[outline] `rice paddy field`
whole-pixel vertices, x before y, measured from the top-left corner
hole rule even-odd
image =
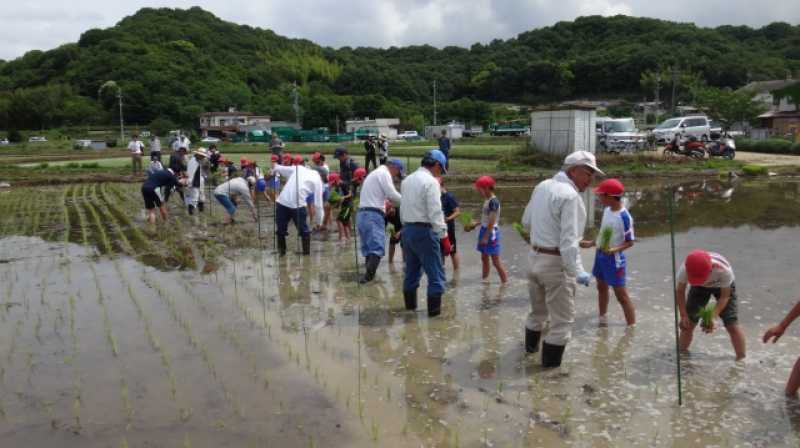
[[[669,184],[655,180],[629,185],[627,204],[636,222],[637,243],[628,253],[629,290],[637,310],[637,327],[626,328],[620,307],[612,300],[608,325],[598,323],[595,289],[578,289],[575,330],[561,369],[541,370],[539,356],[526,356],[521,342],[529,306],[526,276],[528,249],[511,226],[521,215],[533,185],[500,185],[503,256],[512,281],[481,283],[475,232],[457,234],[463,269],[456,274],[447,266],[448,286],[441,318],[427,319],[423,293],[418,313],[403,310],[401,253],[392,265],[383,259],[375,282],[359,288],[353,242],[338,244],[335,234],[314,236],[311,257],[301,257],[292,230],[287,257],[275,256],[271,205],[261,199],[258,222],[222,227],[221,206],[212,203],[201,216],[189,216],[172,196],[169,222],[151,227],[144,222],[139,184],[91,183],[0,190],[0,446],[17,447],[315,447],[742,446],[797,446],[800,442],[800,404],[783,396],[783,387],[797,355],[799,327],[792,327],[777,345],[763,345],[759,339],[767,327],[778,322],[797,300],[796,257],[800,232],[800,182],[793,180],[709,180]],[[678,406],[667,204],[673,187],[678,258],[699,245],[722,253],[733,263],[739,297],[739,319],[747,337],[748,357],[737,363],[724,329],[710,335],[696,334],[690,355],[681,357],[683,405]],[[478,217],[480,200],[468,185],[450,185],[465,210]],[[587,236],[595,236],[602,211],[592,200]],[[593,251],[583,252],[586,267],[592,267]]]

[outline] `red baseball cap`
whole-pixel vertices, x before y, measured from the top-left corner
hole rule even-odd
[[[365,178],[367,174],[366,168],[360,167],[356,169],[355,169],[353,173],[353,180],[359,180]]]
[[[611,178],[613,179],[607,179],[601,182],[593,191],[597,194],[603,194],[611,196],[622,196],[624,192],[624,186],[620,180]]]
[[[280,161],[280,157],[276,154],[272,154],[271,157],[271,162],[278,162]]]
[[[689,253],[685,260],[685,268],[687,275],[689,284],[693,286],[701,286],[707,281],[712,271],[712,261],[710,253],[706,251],[698,249],[696,249]]]
[[[293,164],[296,165],[302,165],[304,162],[304,160],[302,156],[300,155],[295,155],[293,159]]]
[[[242,156],[240,159],[240,165],[244,167],[245,166],[249,165],[249,161],[246,157]]]
[[[338,172],[331,172],[328,176],[328,183],[331,185],[335,185],[339,184],[340,180],[340,176]]]
[[[283,154],[282,161],[284,165],[290,165],[292,162],[292,155],[288,153],[284,153],[286,154]]]
[[[315,152],[314,154],[313,152],[312,159],[315,162],[321,161],[322,155],[320,152]]]
[[[481,176],[475,181],[474,186],[477,188],[494,188],[494,187],[496,183],[494,179],[490,176],[484,175],[485,176]]]

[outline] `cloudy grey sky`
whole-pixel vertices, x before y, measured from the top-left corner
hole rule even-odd
[[[652,17],[681,21],[691,21],[704,26],[716,26],[722,24],[744,24],[757,27],[778,20],[795,24],[800,23],[800,0],[419,0],[129,0],[125,1],[109,0],[5,0],[0,13],[0,59],[13,59],[32,49],[50,49],[67,42],[75,42],[86,29],[112,26],[122,18],[143,7],[201,7],[228,21],[271,29],[281,35],[306,38],[324,45],[335,46],[388,46],[426,43],[438,46],[451,45],[468,46],[476,42],[487,42],[495,38],[509,38],[529,29],[551,25],[560,20],[571,20],[578,16],[595,14],[608,15],[621,14]]]

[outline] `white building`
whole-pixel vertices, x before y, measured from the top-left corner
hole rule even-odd
[[[213,136],[222,137],[227,133],[235,133],[249,129],[257,128],[269,130],[271,127],[271,117],[255,115],[249,112],[240,112],[232,108],[225,112],[208,112],[201,114],[199,118],[202,137]]]
[[[465,124],[452,122],[448,124],[432,126],[426,126],[424,130],[424,135],[426,139],[436,139],[442,136],[442,131],[446,131],[448,137],[452,140],[462,139],[465,128]]]
[[[397,128],[401,121],[397,118],[377,118],[373,119],[365,118],[360,120],[356,119],[352,120],[347,120],[345,123],[345,129],[347,133],[357,132],[359,131],[364,132],[368,131],[370,134],[385,135],[388,140],[396,140],[398,133]]]
[[[550,153],[565,155],[574,151],[582,150],[595,153],[596,139],[596,109],[592,106],[570,105],[568,106],[538,110],[531,113],[531,141],[539,150]]]

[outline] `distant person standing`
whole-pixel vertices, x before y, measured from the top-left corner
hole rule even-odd
[[[150,158],[151,162],[156,161],[161,162],[161,142],[158,136],[154,134],[151,136],[150,145]]]
[[[132,161],[132,168],[133,174],[137,174],[142,172],[142,155],[145,147],[143,142],[139,141],[138,135],[134,134],[131,140],[128,145],[128,149],[131,155]]]
[[[211,144],[209,147],[209,157],[210,169],[211,173],[215,173],[219,170],[220,160],[222,156],[218,149],[216,144]]]
[[[201,166],[207,157],[206,148],[200,148],[194,152],[194,156],[189,160],[187,170],[187,176],[189,180],[187,192],[185,195],[185,201],[188,213],[192,215],[197,208],[201,213],[204,209],[205,195],[204,189],[205,181]]]
[[[181,148],[186,148],[186,149],[190,148],[191,142],[186,135],[180,134],[173,142],[172,140],[171,148],[173,152],[177,152]]]
[[[270,148],[271,154],[281,156],[283,152],[284,148],[284,143],[280,138],[277,133],[272,133],[271,141],[270,144]]]
[[[450,170],[449,169],[449,165],[451,144],[451,140],[447,136],[447,130],[442,130],[441,136],[438,140],[439,150],[444,154],[447,159],[447,165],[446,169]]]
[[[378,145],[377,147],[378,151],[379,161],[380,165],[384,165],[388,161],[389,153],[389,146],[388,141],[385,135],[381,134],[379,138]]]
[[[377,168],[376,151],[376,142],[373,136],[368,136],[364,143],[365,153],[365,160],[364,162],[367,172],[369,172],[371,164],[373,168]]]

